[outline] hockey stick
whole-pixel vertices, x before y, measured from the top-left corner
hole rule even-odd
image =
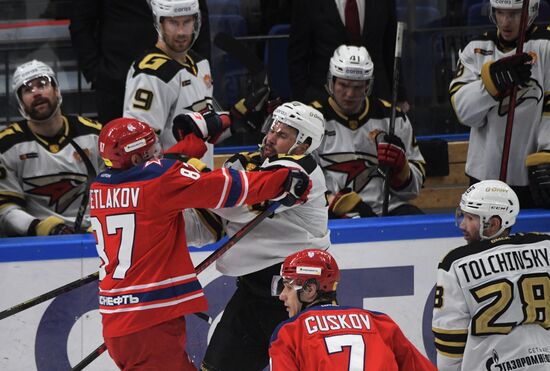
[[[81,371],[103,353],[107,350],[105,343],[102,343],[102,344],[86,357],[74,367],[70,370],[73,371]]]
[[[82,222],[86,211],[88,206],[89,198],[89,192],[90,186],[94,179],[96,178],[97,174],[88,156],[82,148],[72,139],[70,139],[69,142],[80,156],[86,167],[87,171],[87,180],[84,188],[84,192],[82,196],[82,200],[77,213],[74,224],[75,233],[83,233],[82,228]]]
[[[83,278],[76,280],[65,285],[29,300],[5,310],[0,313],[0,320],[20,312],[24,310],[34,306],[59,295],[73,290],[86,284],[97,280],[99,276],[99,272],[95,272]]]
[[[507,176],[507,171],[512,133],[516,104],[518,87],[514,86],[511,91],[509,102],[503,148],[501,160],[499,180],[506,182]],[[516,49],[516,55],[522,53],[527,25],[528,11],[530,0],[523,0],[520,24],[520,31]]]
[[[222,246],[216,250],[200,263],[195,269],[197,275],[202,272],[213,263],[222,255],[245,236],[264,219],[272,215],[275,210],[280,206],[280,202],[273,202],[267,209],[263,211],[239,230],[226,242]],[[106,349],[105,343],[103,343],[74,367],[70,370],[75,371],[79,371],[85,368],[89,364],[103,353]],[[211,324],[210,317],[203,313],[193,313],[201,318],[206,320]]]
[[[399,66],[401,62],[402,49],[403,33],[406,26],[404,22],[397,22],[397,26],[394,57],[393,72],[393,78],[392,101],[390,122],[388,135],[394,135],[397,105],[397,101],[399,78]],[[383,206],[382,215],[387,217],[389,206],[389,192],[390,194],[389,186],[391,174],[391,168],[387,168],[385,172],[385,177],[383,183]]]

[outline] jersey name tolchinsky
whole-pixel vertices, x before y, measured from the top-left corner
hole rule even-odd
[[[515,271],[537,267],[546,267],[550,266],[547,248],[532,248],[525,249],[499,252],[481,257],[458,265],[468,283],[473,279],[475,280],[498,273],[511,271]]]
[[[103,190],[101,189],[94,189],[90,191],[90,208],[93,209],[126,208],[138,208],[140,188],[128,187],[121,188],[115,188]]]

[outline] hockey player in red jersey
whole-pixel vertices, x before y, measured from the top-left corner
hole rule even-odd
[[[135,119],[123,118],[111,121],[102,131],[99,138],[99,151],[109,169],[97,177],[90,190],[91,223],[95,234],[97,251],[102,261],[100,266],[99,309],[102,316],[104,338],[110,354],[121,369],[136,369],[185,370],[195,369],[185,352],[185,314],[207,310],[207,302],[194,270],[186,245],[185,226],[182,210],[188,208],[217,208],[253,204],[269,199],[278,200],[284,205],[305,201],[309,188],[309,179],[303,172],[287,168],[253,173],[228,169],[221,169],[202,174],[188,163],[172,159],[160,158],[160,147],[153,129],[146,124]]]
[[[326,251],[315,249],[308,249],[292,254],[286,258],[281,269],[281,279],[278,283],[276,291],[286,306],[290,319],[280,324],[272,336],[269,353],[272,371],[373,370],[435,370],[433,364],[417,350],[404,335],[396,323],[388,315],[359,308],[340,306],[336,304],[336,287],[340,279],[339,268],[334,258]]]

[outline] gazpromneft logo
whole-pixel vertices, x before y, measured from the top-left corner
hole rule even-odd
[[[130,294],[124,294],[126,295],[112,296],[106,296],[100,295],[99,298],[99,304],[103,306],[114,306],[130,304],[136,304],[140,302],[139,298],[134,296]]]

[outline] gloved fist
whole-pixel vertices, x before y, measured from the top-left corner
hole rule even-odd
[[[176,140],[180,141],[188,134],[193,133],[200,138],[211,143],[215,143],[224,130],[231,126],[231,120],[228,114],[224,113],[217,113],[213,111],[206,111],[204,112],[190,112],[177,115],[173,120],[172,132]]]
[[[405,146],[399,137],[395,135],[392,135],[382,132],[376,136],[377,146],[377,154],[379,163],[384,166],[391,168],[394,172],[400,172],[407,162],[405,151]]]
[[[202,158],[206,152],[207,148],[203,140],[193,133],[191,133],[186,135],[174,145],[164,152],[164,157],[169,158],[177,158],[181,155],[188,158]]]
[[[257,131],[261,125],[263,120],[263,108],[269,96],[270,91],[267,86],[262,86],[262,87],[254,91],[245,98],[243,98],[231,107],[230,112],[231,120],[235,122],[235,126],[231,128],[235,132],[240,132]]]
[[[29,225],[28,236],[45,236],[52,235],[73,234],[75,233],[74,229],[69,225],[65,224],[64,220],[56,216],[50,216],[42,220],[36,219]]]
[[[377,147],[377,153],[379,164],[388,168],[391,170],[390,186],[395,189],[401,189],[407,184],[410,178],[410,170],[405,151],[405,147],[401,139],[395,135],[390,135],[384,132],[380,132],[376,137]]]
[[[482,80],[487,90],[492,96],[500,98],[509,95],[512,87],[520,85],[526,85],[531,77],[532,59],[531,55],[525,53],[521,53],[506,57],[493,62],[488,62],[483,65],[481,73]]]
[[[272,200],[278,201],[283,205],[289,207],[294,205],[303,203],[307,201],[307,197],[311,188],[311,182],[308,175],[303,171],[296,169],[289,169],[289,172],[283,186],[283,193],[278,197]]]

